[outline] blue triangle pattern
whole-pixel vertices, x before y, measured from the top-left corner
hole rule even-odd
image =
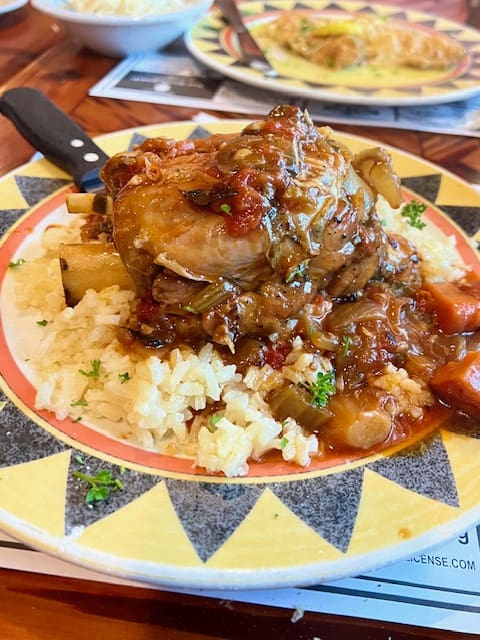
[[[0,431],[0,467],[15,465],[24,463],[39,459],[67,450],[67,446],[57,439],[47,431],[39,427],[32,421],[0,390],[0,401],[4,407],[1,412]]]
[[[24,209],[8,209],[0,210],[0,236],[3,236],[14,223],[24,214],[29,210],[26,208]]]
[[[442,178],[441,174],[432,174],[428,175],[411,177],[403,177],[401,180],[403,186],[411,190],[432,203],[435,203],[438,196]]]
[[[211,132],[207,129],[199,125],[192,131],[188,137],[188,138],[192,140],[205,139],[211,137]]]
[[[345,553],[348,548],[357,515],[362,488],[364,472],[364,468],[355,468],[350,470],[310,479],[294,481],[286,483],[274,482],[268,486],[289,509],[327,541],[341,551]]]
[[[454,507],[459,507],[459,500],[455,481],[446,450],[439,434],[423,441],[418,445],[406,448],[396,454],[367,465],[369,469],[407,489],[433,500],[438,501]]]
[[[131,138],[128,147],[128,151],[132,151],[135,146],[140,144],[148,138],[144,135],[138,132],[134,132],[134,133]]]
[[[15,176],[15,180],[22,195],[29,206],[33,206],[56,191],[72,183],[72,180],[56,178],[49,178],[25,176]]]
[[[480,229],[480,208],[472,206],[446,206],[442,205],[442,210],[470,236],[474,236]]]
[[[71,459],[67,483],[65,519],[65,532],[68,536],[75,527],[88,526],[102,519],[129,504],[159,483],[158,476],[142,473],[129,469],[124,469],[115,465],[109,464],[93,456],[86,455],[79,451],[72,451]],[[105,500],[87,505],[86,496],[91,485],[86,481],[75,476],[73,472],[80,472],[95,477],[100,471],[111,471],[112,478],[121,481],[122,487],[111,491],[109,495]]]
[[[263,485],[253,484],[249,485],[221,483],[195,482],[167,479],[166,482],[170,498],[177,514],[198,555],[205,562],[226,541],[245,518],[256,502],[264,489]]]

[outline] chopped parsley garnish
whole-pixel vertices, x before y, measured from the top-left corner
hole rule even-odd
[[[409,225],[415,228],[419,229],[423,229],[426,225],[421,219],[422,215],[426,209],[426,205],[415,200],[414,199],[402,208],[401,213],[402,217],[407,218]]]
[[[225,203],[221,205],[220,206],[220,210],[227,215],[231,215],[231,206]]]
[[[291,282],[298,277],[304,277],[309,263],[308,259],[302,261],[290,269],[287,273],[285,280],[287,284]]]
[[[128,372],[124,372],[126,373],[122,373],[118,376],[120,380],[121,384],[123,384],[128,381],[130,380],[130,376]]]
[[[218,413],[213,413],[215,414],[210,415],[207,426],[208,430],[212,432],[214,431],[218,422],[224,417],[222,414]]]
[[[101,363],[100,360],[92,360],[90,364],[91,364],[92,369],[90,371],[86,371],[81,369],[78,370],[83,376],[94,378],[92,379],[97,380],[99,379],[100,371],[100,367]]]
[[[26,263],[26,260],[23,258],[19,258],[18,260],[10,262],[8,266],[9,268],[13,269],[17,268]]]
[[[79,406],[88,406],[88,402],[83,398],[80,398],[79,400],[72,402],[70,406],[74,407]]]
[[[280,445],[282,452],[288,444],[289,441],[287,437],[283,437],[280,442]]]
[[[336,393],[335,378],[335,371],[332,370],[326,373],[317,372],[317,376],[315,381],[311,383],[300,383],[300,385],[308,391],[312,397],[311,401],[312,405],[320,407],[327,407],[329,397]]]
[[[77,454],[74,459],[78,464],[83,465],[84,463],[84,459],[81,455]]]
[[[343,344],[342,342],[343,348],[343,357],[345,357],[349,355],[352,342],[352,340],[350,336],[347,335],[343,337]]]
[[[186,312],[198,315],[199,313],[195,308],[190,305],[186,305],[183,307]]]
[[[112,491],[123,490],[124,486],[121,480],[113,477],[112,471],[106,470],[101,470],[94,476],[92,476],[79,471],[74,471],[73,476],[89,484],[90,488],[85,497],[85,501],[87,504],[91,504],[103,501],[109,497]]]
[[[306,18],[302,18],[300,22],[300,31],[304,33],[312,29],[312,24]]]
[[[49,322],[45,319],[43,319],[39,321],[38,320],[36,324],[40,326],[46,326],[48,323]]]

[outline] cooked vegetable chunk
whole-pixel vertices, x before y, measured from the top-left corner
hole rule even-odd
[[[279,389],[275,392],[270,400],[270,405],[273,415],[279,420],[284,420],[289,417],[293,418],[306,429],[310,431],[318,430],[323,424],[331,418],[332,414],[329,410],[321,406],[317,406],[313,404],[310,394],[303,389],[290,385]]]
[[[457,285],[447,282],[429,282],[424,284],[423,288],[431,294],[435,303],[438,326],[447,333],[460,333],[466,331],[474,331],[480,328],[480,297],[476,298],[473,294],[476,290],[460,289]]]
[[[451,361],[436,371],[431,380],[431,386],[442,400],[451,407],[464,412],[473,417],[480,417],[480,352],[468,352],[466,356],[460,361]]]
[[[392,425],[391,418],[375,399],[342,395],[337,395],[330,400],[329,408],[333,413],[333,418],[322,428],[322,435],[330,443],[337,447],[349,447],[363,449],[369,449],[375,445],[383,442],[388,438]]]

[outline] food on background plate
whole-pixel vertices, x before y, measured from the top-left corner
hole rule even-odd
[[[323,17],[313,18],[299,12],[283,12],[279,18],[257,25],[253,29],[255,36],[265,40],[263,45],[267,48],[274,43],[316,64],[336,70],[363,65],[387,68],[408,67],[421,70],[440,69],[447,69],[459,63],[467,55],[461,45],[452,39],[442,34],[410,27],[381,18],[362,15],[338,18]]]
[[[406,202],[388,152],[376,146],[355,154],[337,140],[329,127],[315,128],[307,113],[288,105],[275,107],[264,120],[250,123],[238,134],[215,134],[207,138],[177,141],[162,137],[147,139],[133,150],[113,156],[102,171],[107,197],[72,193],[66,202],[73,222],[44,230],[42,256],[15,265],[16,303],[22,314],[35,318],[40,339],[27,355],[37,389],[36,407],[93,424],[129,442],[167,454],[191,457],[197,467],[231,476],[247,474],[249,461],[276,457],[306,467],[313,458],[328,459],[332,454],[353,457],[394,445],[427,428],[431,415],[443,405],[468,416],[480,415],[480,286],[458,256],[453,237],[447,237],[422,217],[426,206],[415,200]]]

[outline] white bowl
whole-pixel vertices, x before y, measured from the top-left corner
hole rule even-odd
[[[109,56],[120,57],[130,54],[160,50],[180,36],[203,14],[209,10],[213,0],[185,0],[184,8],[139,17],[103,15],[82,13],[68,8],[65,0],[31,0],[32,7],[57,19],[63,23],[71,35],[75,37],[85,46],[95,51]]]

